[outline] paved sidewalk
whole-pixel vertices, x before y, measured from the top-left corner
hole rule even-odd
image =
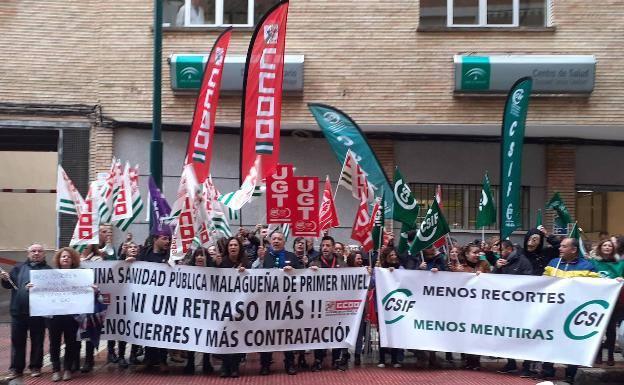
[[[106,344],[104,340],[96,357],[95,371],[88,374],[76,373],[71,383],[75,384],[94,385],[148,384],[155,385],[183,384],[187,385],[200,384],[234,384],[283,385],[325,385],[332,384],[351,385],[379,385],[383,384],[402,385],[445,385],[449,384],[476,385],[534,385],[540,381],[520,378],[516,375],[506,375],[495,372],[505,364],[505,360],[495,360],[484,358],[482,371],[470,371],[453,368],[461,365],[459,354],[455,354],[456,359],[452,365],[444,362],[446,368],[433,370],[421,367],[411,353],[407,353],[403,368],[377,368],[375,356],[368,357],[360,367],[353,367],[351,362],[349,370],[342,372],[332,370],[328,367],[319,373],[301,372],[295,376],[289,376],[284,373],[281,354],[274,354],[273,374],[266,376],[259,376],[259,356],[255,354],[247,355],[247,360],[241,368],[241,377],[237,379],[220,379],[217,374],[207,375],[200,374],[201,364],[197,365],[198,374],[192,376],[182,374],[182,364],[172,364],[168,375],[155,372],[146,372],[140,366],[122,370],[114,364],[106,364]],[[5,374],[10,362],[10,325],[3,322],[0,326],[0,372]],[[43,375],[39,378],[31,378],[25,375],[25,383],[29,385],[51,384],[51,371],[48,358],[44,364],[48,364],[43,370]],[[221,361],[213,357],[213,364],[217,370]],[[559,377],[563,378],[563,368],[558,368]],[[307,360],[311,363],[313,353],[308,353]],[[624,363],[620,361],[615,366],[624,368]],[[7,383],[0,380],[0,384]],[[565,384],[559,380],[558,384]]]

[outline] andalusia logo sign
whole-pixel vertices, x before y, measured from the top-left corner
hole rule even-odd
[[[491,69],[489,59],[488,57],[480,56],[462,56],[462,65],[461,74],[462,72],[461,87],[462,90],[488,90],[490,86],[490,79]]]

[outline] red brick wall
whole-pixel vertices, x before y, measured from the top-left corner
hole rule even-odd
[[[555,192],[559,192],[572,217],[575,218],[576,192],[575,164],[576,150],[575,146],[569,145],[548,145],[546,149],[546,193],[547,191],[546,202],[550,199]],[[555,213],[551,210],[547,210],[544,219],[544,225],[550,230],[553,226]]]

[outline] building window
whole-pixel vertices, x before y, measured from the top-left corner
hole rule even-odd
[[[186,27],[190,28],[199,27],[219,27],[223,26],[250,27],[254,26],[259,20],[265,12],[278,2],[278,0],[164,0],[163,15],[163,22],[165,27]]]
[[[447,184],[441,185],[442,193],[442,211],[448,223],[451,230],[481,230],[476,228],[476,220],[481,193],[482,185],[461,185]],[[421,206],[418,221],[420,222],[426,215],[426,209],[433,201],[435,195],[437,184],[417,184],[411,183],[410,187],[416,199]],[[521,214],[523,229],[527,229],[533,226],[530,222],[530,204],[529,200],[530,196],[528,187],[522,187],[521,200]],[[498,209],[498,186],[491,186],[492,193]],[[485,228],[485,230],[495,230],[499,229],[498,223]]]
[[[579,225],[585,233],[596,233],[607,230],[606,225],[607,193],[605,192],[596,192],[589,190],[578,190],[576,196],[576,214]]]
[[[550,0],[420,0],[420,27],[544,27],[548,25],[548,13]]]

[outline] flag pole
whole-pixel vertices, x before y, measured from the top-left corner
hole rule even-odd
[[[340,177],[343,173],[347,159],[348,159],[350,153],[350,149],[347,149],[347,153],[345,157],[345,160],[342,165],[340,175],[339,173],[339,178],[336,189],[334,192],[334,197],[333,195],[334,202],[337,192],[337,191],[340,185]],[[353,176],[352,177],[353,179]]]

